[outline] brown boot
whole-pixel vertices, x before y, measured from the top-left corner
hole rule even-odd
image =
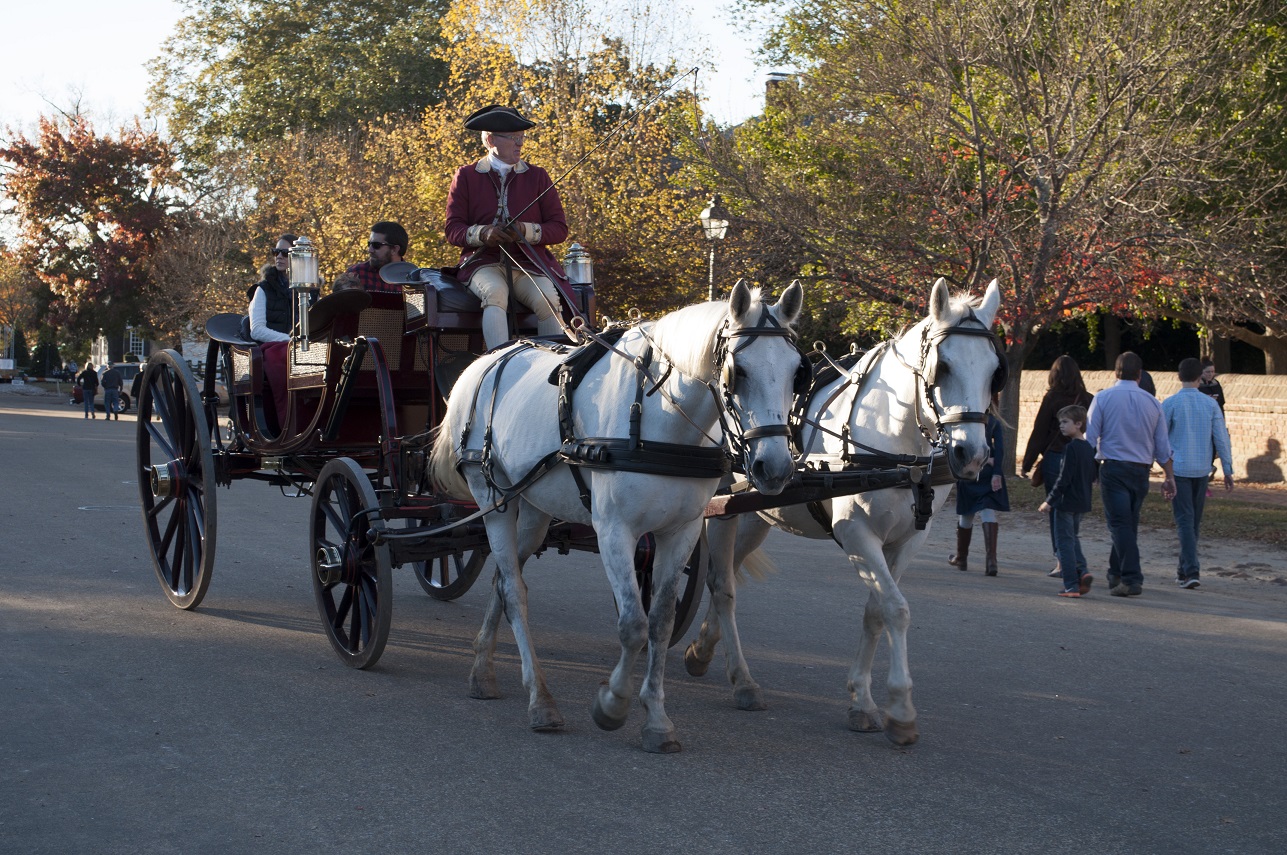
[[[999,523],[990,523],[984,522],[982,525],[984,530],[986,555],[985,576],[996,576],[998,572],[997,563],[997,542]]]
[[[948,563],[962,571],[968,571],[968,555],[970,543],[972,538],[973,528],[962,528],[958,526],[956,531],[957,533],[957,551],[949,557]]]

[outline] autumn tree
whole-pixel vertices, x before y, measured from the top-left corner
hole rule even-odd
[[[121,129],[115,136],[97,133],[83,116],[74,114],[63,124],[42,116],[34,141],[20,135],[0,148],[4,194],[11,200],[21,228],[16,249],[23,265],[34,272],[50,293],[47,319],[73,340],[87,340],[100,330],[117,334],[144,315],[142,298],[149,284],[151,256],[175,206],[177,176],[168,146],[153,132],[145,131],[139,124]]]
[[[529,136],[522,156],[546,168],[556,180],[574,240],[589,248],[595,260],[600,308],[618,317],[630,306],[660,311],[701,297],[704,248],[696,218],[705,197],[683,180],[676,154],[695,117],[691,92],[674,84],[678,69],[665,6],[629,6],[615,15],[599,14],[602,6],[573,0],[538,0],[519,10],[492,0],[459,0],[444,19],[441,59],[450,70],[444,101],[427,109],[422,124],[424,157],[414,179],[424,209],[436,212],[424,235],[434,261],[453,264],[458,252],[443,241],[441,215],[452,176],[458,167],[482,155],[478,133],[463,130],[463,120],[474,108],[491,103],[513,104],[539,125]]]
[[[986,4],[929,0],[823,0],[793,7],[771,45],[803,71],[773,98],[763,121],[710,149],[715,179],[760,237],[758,266],[797,269],[844,302],[879,301],[920,313],[933,276],[946,275],[960,288],[977,291],[995,276],[1004,288],[1001,315],[1011,376],[1015,378],[1038,330],[1068,317],[1104,308],[1123,314],[1150,309],[1152,295],[1176,271],[1169,251],[1191,247],[1194,236],[1177,213],[1199,190],[1223,179],[1216,168],[1266,105],[1249,101],[1240,115],[1224,109],[1223,100],[1243,69],[1240,55],[1264,5],[1254,0],[1143,0],[1122,4],[1075,0],[1003,0]],[[1010,422],[1017,418],[1017,383],[1011,383],[1002,404]]]
[[[150,66],[152,109],[165,118],[175,139],[182,141],[189,161],[211,162],[221,150],[251,148],[294,134],[324,130],[350,131],[365,122],[390,116],[414,118],[440,95],[444,69],[433,53],[439,42],[439,22],[448,0],[408,0],[399,4],[368,0],[318,0],[306,3],[282,3],[271,0],[184,0],[187,12]]]

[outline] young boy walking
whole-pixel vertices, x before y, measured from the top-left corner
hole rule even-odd
[[[1078,598],[1089,593],[1094,578],[1087,570],[1087,565],[1079,540],[1080,523],[1083,515],[1091,510],[1092,485],[1097,478],[1098,468],[1094,450],[1085,438],[1087,410],[1078,404],[1061,408],[1057,414],[1060,433],[1070,440],[1064,452],[1059,474],[1038,511],[1045,513],[1053,511],[1052,519],[1057,551],[1061,567],[1063,588],[1059,597]]]

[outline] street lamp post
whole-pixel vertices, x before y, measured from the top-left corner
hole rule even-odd
[[[730,216],[721,204],[720,196],[717,194],[712,196],[706,208],[700,213],[700,219],[704,234],[710,243],[708,282],[708,300],[712,301],[716,300],[715,278],[714,280],[716,242],[724,239],[727,233]]]

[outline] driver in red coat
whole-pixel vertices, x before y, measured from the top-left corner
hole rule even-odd
[[[546,170],[523,161],[520,157],[526,131],[535,125],[513,108],[491,105],[472,113],[465,122],[466,129],[480,131],[487,154],[478,161],[460,168],[453,179],[447,199],[445,233],[450,244],[462,247],[457,276],[483,302],[482,332],[489,349],[510,339],[506,313],[511,296],[536,314],[539,335],[557,335],[562,331],[560,289],[569,287],[562,269],[547,247],[563,242],[569,236],[566,218],[557,192]]]

